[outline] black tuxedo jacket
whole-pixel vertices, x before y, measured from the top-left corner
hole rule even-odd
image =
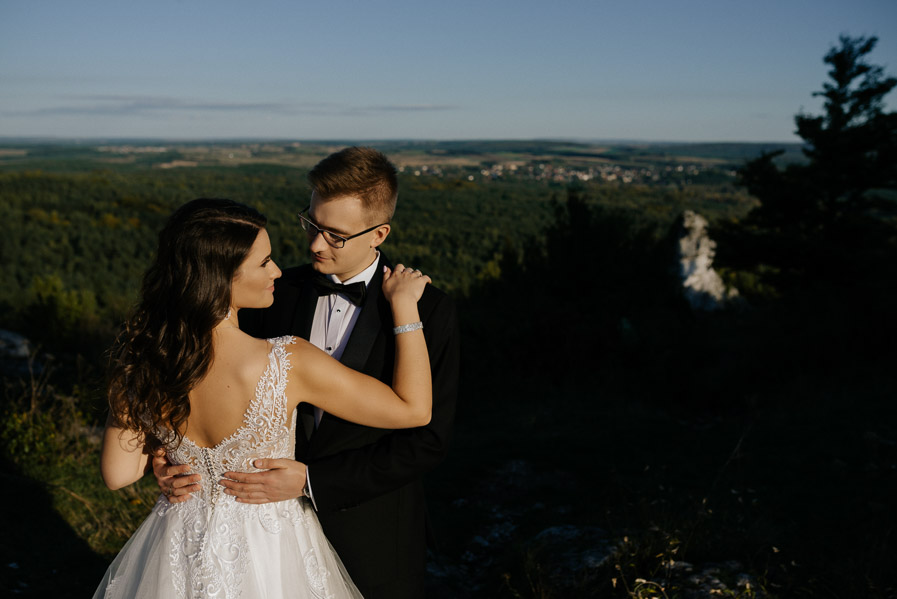
[[[373,589],[387,588],[391,580],[418,578],[423,585],[427,543],[433,541],[424,501],[422,475],[434,468],[446,455],[455,413],[459,373],[459,337],[455,304],[442,292],[429,284],[418,305],[429,354],[433,386],[433,411],[429,426],[395,431],[357,425],[325,413],[315,432],[312,405],[300,404],[296,459],[307,464],[315,503],[324,532],[340,556],[353,579],[365,596],[380,594]],[[367,288],[366,297],[340,362],[391,385],[395,350],[392,315],[381,289],[385,256],[381,253],[380,266]],[[309,265],[287,269],[276,283],[273,306],[263,310],[242,310],[239,318],[242,329],[257,337],[272,337],[289,334],[308,340],[318,296],[310,281],[317,273]]]

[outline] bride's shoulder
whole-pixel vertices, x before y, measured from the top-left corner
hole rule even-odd
[[[282,347],[291,345],[295,345],[299,342],[304,342],[301,338],[289,335],[279,337],[269,338],[265,341],[268,343],[272,350]]]
[[[292,336],[287,336],[267,339],[271,353],[276,355],[279,361],[289,363],[291,368],[301,367],[305,365],[309,359],[314,360],[316,356],[313,354],[321,353],[319,349],[301,337]]]
[[[295,336],[288,335],[274,338],[270,338],[266,340],[271,351],[275,351],[280,348],[289,354],[297,353],[302,354],[309,351],[316,352],[320,352],[320,350],[303,338]]]
[[[256,376],[259,370],[263,371],[266,367],[271,349],[271,345],[267,340],[254,338],[247,335],[242,335],[235,333],[231,333],[231,338],[221,339],[214,347],[214,362],[216,369],[223,370],[241,378],[251,379]]]

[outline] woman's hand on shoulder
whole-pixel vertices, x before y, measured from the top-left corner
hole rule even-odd
[[[430,277],[424,274],[418,269],[407,268],[399,263],[393,271],[384,265],[384,272],[382,288],[385,297],[391,304],[400,299],[410,299],[415,303],[420,299],[427,284],[432,282]]]

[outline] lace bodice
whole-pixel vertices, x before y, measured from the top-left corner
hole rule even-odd
[[[158,437],[170,443],[169,458],[173,463],[190,464],[193,473],[201,474],[201,490],[187,501],[173,504],[161,495],[151,513],[115,559],[96,593],[95,599],[279,599],[290,597],[309,599],[362,599],[335,553],[330,547],[309,503],[295,499],[263,504],[239,503],[217,483],[227,471],[255,472],[250,462],[256,458],[293,458],[297,412],[288,413],[285,392],[290,365],[288,348],[295,340],[291,336],[273,339],[266,369],[260,380],[239,429],[213,447],[201,448],[187,437],[176,447],[172,431]]]
[[[185,436],[180,445],[168,451],[169,460],[175,464],[190,464],[192,473],[199,473],[201,477],[201,491],[193,496],[215,506],[223,497],[232,498],[223,494],[223,487],[217,483],[227,471],[258,472],[250,463],[256,458],[294,458],[295,448],[296,410],[291,414],[287,414],[287,400],[285,393],[289,364],[287,346],[295,342],[294,338],[287,336],[268,340],[273,346],[268,355],[268,365],[257,385],[254,397],[247,408],[242,425],[233,433],[213,447],[207,448],[199,446]],[[169,432],[161,438],[171,440],[174,436]]]

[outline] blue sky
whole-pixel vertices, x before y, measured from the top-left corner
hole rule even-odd
[[[795,141],[793,119],[797,111],[820,112],[820,100],[811,96],[827,78],[822,57],[842,34],[880,37],[870,60],[897,77],[897,4],[894,0],[610,1],[388,1],[174,0],[134,1],[0,0],[0,136],[94,137],[348,139],[494,139],[561,138],[675,141]],[[897,108],[897,93],[888,97],[888,109]]]

